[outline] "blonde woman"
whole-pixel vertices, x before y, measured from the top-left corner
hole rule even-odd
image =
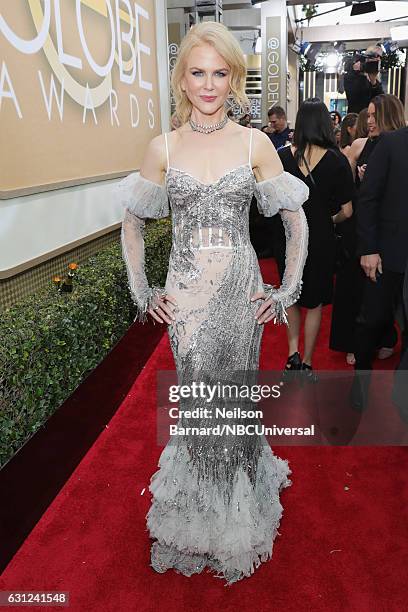
[[[126,210],[122,228],[123,253],[128,273],[130,290],[142,321],[149,314],[155,321],[167,323],[179,384],[218,383],[248,384],[257,370],[263,325],[270,321],[286,322],[286,310],[296,299],[301,286],[302,271],[307,253],[308,227],[301,207],[309,193],[304,183],[285,173],[268,136],[258,130],[245,128],[228,119],[226,102],[230,93],[241,107],[249,104],[244,92],[246,73],[245,60],[238,43],[223,24],[206,21],[193,27],[183,39],[171,81],[180,127],[169,133],[151,139],[138,175],[132,174],[120,183],[121,199]],[[211,435],[215,426],[255,425],[259,420],[239,417],[239,409],[248,407],[249,401],[224,398],[218,394],[210,404],[206,395],[195,394],[180,401],[179,435],[173,436],[161,454],[158,471],[151,477],[152,504],[147,516],[147,525],[152,538],[151,565],[159,573],[171,568],[187,576],[209,568],[230,583],[252,574],[255,568],[272,556],[272,547],[282,513],[278,492],[290,484],[288,462],[274,455],[263,435]],[[248,214],[253,193],[265,216],[280,213],[287,229],[287,269],[279,290],[263,282],[256,255],[249,239]],[[144,272],[143,219],[165,217],[171,211],[172,217],[172,248],[165,288],[149,286]],[[216,412],[228,408],[233,415]]]

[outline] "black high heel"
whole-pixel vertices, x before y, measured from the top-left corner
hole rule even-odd
[[[285,368],[282,372],[281,379],[281,385],[285,382],[290,382],[294,381],[299,374],[302,366],[302,362],[301,357],[298,351],[297,351],[288,357]]]
[[[301,372],[303,380],[307,382],[314,383],[318,382],[318,377],[316,373],[313,370],[312,366],[309,365],[303,362],[301,365]]]

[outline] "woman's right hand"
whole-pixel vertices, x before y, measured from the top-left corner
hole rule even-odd
[[[255,315],[256,320],[260,324],[266,323],[274,318],[275,314],[274,302],[272,298],[268,298],[264,292],[257,292],[251,296],[251,302],[252,302],[258,299],[264,299],[264,301],[258,309]]]
[[[158,296],[155,300],[155,304],[148,309],[148,313],[152,316],[152,318],[161,323],[165,322],[168,324],[172,324],[175,319],[173,312],[177,306],[176,300],[172,295],[166,294],[160,297]]]

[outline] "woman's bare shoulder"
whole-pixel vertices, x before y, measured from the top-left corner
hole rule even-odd
[[[140,168],[140,172],[144,177],[149,179],[154,182],[162,183],[162,177],[167,168],[167,160],[165,140],[164,132],[152,138],[147,145],[142,163]]]
[[[357,138],[357,139],[353,141],[346,154],[348,158],[349,157],[355,158],[358,157],[364,147],[365,144],[367,140],[367,138]]]
[[[251,128],[253,132],[253,144],[257,144],[263,146],[269,145],[272,144],[270,137],[264,132],[261,130],[257,128]]]
[[[148,145],[147,151],[149,151],[155,154],[161,156],[159,157],[165,157],[166,146],[165,145],[165,135],[166,134],[162,133],[151,139]],[[163,155],[164,152],[164,156]]]

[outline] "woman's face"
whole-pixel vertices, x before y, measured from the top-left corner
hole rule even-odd
[[[376,122],[376,111],[375,107],[373,103],[370,103],[368,107],[367,121],[369,136],[377,136],[379,135],[379,131]]]
[[[218,111],[224,104],[229,94],[230,90],[229,79],[231,71],[229,67],[221,55],[210,44],[203,44],[198,46],[193,47],[188,57],[183,78],[181,80],[181,86],[185,91],[192,105],[203,114],[211,115]]]
[[[357,124],[356,122],[353,126],[349,126],[347,127],[347,131],[349,134],[352,140],[354,140],[356,136]]]
[[[338,146],[340,146],[341,133],[338,129],[335,133],[335,137],[337,145]]]

